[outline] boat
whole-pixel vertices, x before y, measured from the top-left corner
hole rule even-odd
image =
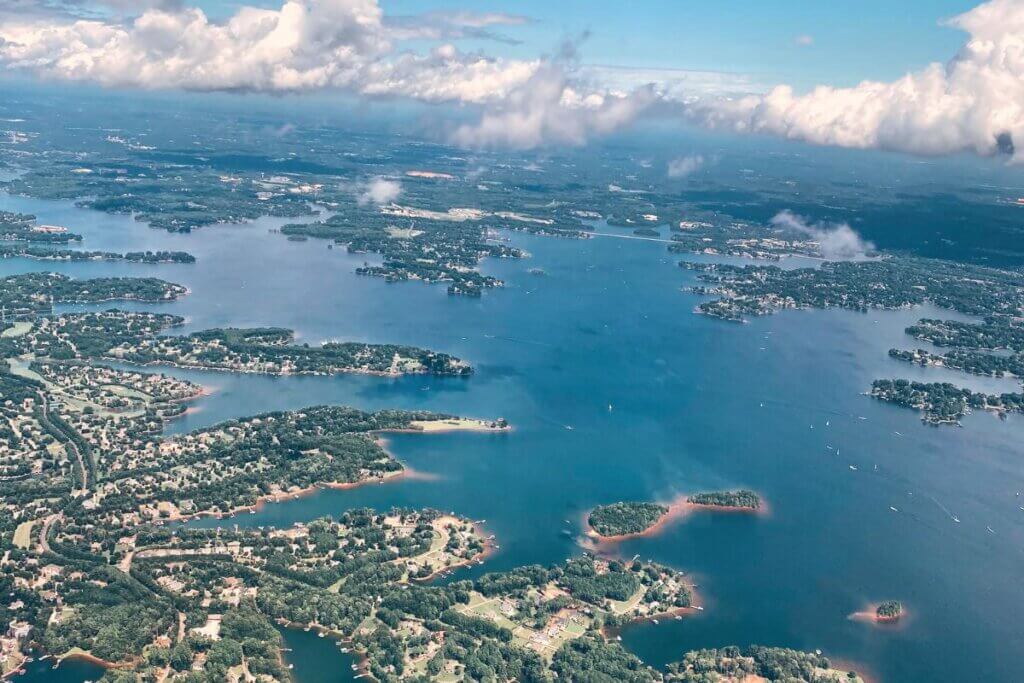
[[[652,621],[654,625],[659,625],[659,621],[657,619],[653,619]]]
[[[325,634],[322,632],[321,631],[318,635],[318,637],[323,638],[325,637]]]
[[[899,512],[899,511],[896,507],[892,506],[890,506],[890,510],[894,512]]]
[[[986,528],[989,533],[993,534],[997,533],[989,526],[986,527]]]
[[[573,431],[574,429],[575,428],[571,425],[565,425],[564,428],[565,429],[569,431]]]
[[[696,606],[694,609],[698,611],[702,611],[704,610],[703,606]]]
[[[858,468],[854,465],[853,466],[852,464],[848,466],[850,470],[855,471],[857,471]]]
[[[953,515],[952,520],[956,523],[960,523],[960,519],[958,517],[954,516]]]

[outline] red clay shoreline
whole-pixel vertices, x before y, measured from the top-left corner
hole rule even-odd
[[[771,510],[762,496],[760,508],[752,508],[691,503],[688,499],[689,494],[679,496],[667,504],[668,511],[652,525],[643,531],[627,534],[603,536],[589,525],[589,518],[592,511],[588,511],[583,514],[583,526],[586,530],[586,536],[592,540],[599,546],[603,544],[613,545],[629,540],[656,536],[663,532],[667,526],[688,516],[693,513],[702,511],[748,515],[763,517],[770,515]]]
[[[896,617],[882,617],[877,614],[877,608],[882,603],[869,603],[862,609],[847,616],[849,620],[867,624],[879,630],[902,630],[906,628],[913,616],[907,609],[905,605],[902,606],[902,610],[900,615]]]
[[[387,448],[388,442],[384,435],[394,433],[429,434],[444,433],[446,430],[435,430],[431,432],[413,428],[375,430],[368,433],[383,452],[400,465],[401,469],[353,482],[319,482],[302,489],[281,492],[260,496],[253,505],[242,506],[223,512],[204,511],[186,515],[176,515],[154,521],[160,522],[179,523],[203,518],[226,519],[248,512],[260,512],[266,505],[310,496],[324,490],[349,490],[369,485],[389,483],[401,480],[432,481],[438,479],[437,475],[418,471],[404,464]],[[460,431],[476,433],[490,432],[505,433],[512,429],[510,428],[470,430],[456,428],[450,431]]]

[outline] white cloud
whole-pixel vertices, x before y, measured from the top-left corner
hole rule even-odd
[[[487,107],[478,123],[461,125],[451,137],[455,143],[469,147],[508,147],[516,149],[529,149],[548,143],[579,145],[596,135],[605,135],[630,124],[657,99],[653,87],[642,87],[624,95],[594,90],[581,90],[570,80],[568,67],[556,62],[541,64],[527,81],[509,92],[508,98]]]
[[[652,85],[661,98],[668,100],[683,100],[701,95],[743,95],[764,92],[768,86],[758,82],[750,75],[739,73],[666,68],[650,68],[607,65],[582,65],[577,69],[581,77],[591,82],[601,83],[603,87],[613,92],[628,92],[647,85]]]
[[[406,96],[429,101],[483,102],[507,96],[509,89],[526,81],[537,67],[538,61],[503,60],[463,54],[447,45],[425,56],[396,52],[377,0],[285,0],[277,11],[244,6],[223,23],[211,21],[203,11],[194,7],[175,11],[151,8],[128,22],[100,19],[71,21],[57,17],[9,18],[0,23],[0,62],[10,68],[32,72],[51,79],[94,82],[104,86],[219,91],[295,92],[329,88],[353,91],[361,94]]]
[[[668,164],[667,173],[669,178],[678,179],[685,178],[701,168],[705,161],[703,156],[699,155],[690,155],[671,160]]]
[[[981,155],[1010,154],[1015,161],[1024,161],[1024,152],[1017,151],[1017,145],[1024,144],[1024,3],[1019,0],[992,0],[946,22],[969,33],[969,38],[954,58],[944,65],[936,63],[893,82],[865,81],[851,88],[818,87],[809,93],[798,96],[790,86],[778,86],[766,94],[734,98],[706,98],[683,105],[688,117],[710,127],[746,133],[765,133],[819,144],[858,148],[875,148],[929,155],[970,151]]]
[[[373,204],[378,205],[383,205],[391,203],[398,199],[402,192],[402,187],[399,182],[381,177],[376,177],[362,184],[358,187],[357,202],[361,205]]]
[[[243,6],[224,22],[212,22],[200,8],[168,10],[152,8],[129,20],[24,17],[0,19],[0,65],[56,80],[93,82],[103,86],[206,91],[289,93],[331,89],[372,97],[403,97],[425,102],[483,106],[480,122],[455,130],[454,142],[473,147],[509,146],[524,149],[548,143],[580,144],[593,135],[605,134],[631,122],[654,98],[653,91],[645,87],[624,95],[586,84],[575,71],[573,55],[563,54],[554,59],[509,60],[464,53],[450,44],[440,44],[425,55],[394,49],[395,32],[385,21],[378,0],[285,0],[278,10]],[[515,15],[462,13],[432,14],[432,22],[475,30],[500,25],[517,25],[529,20]]]
[[[798,46],[806,47],[814,44],[814,39],[812,35],[806,34],[800,34],[794,38],[794,43]]]
[[[794,231],[807,236],[819,244],[821,255],[828,260],[853,260],[863,258],[876,249],[872,243],[864,240],[847,223],[829,224],[821,223],[811,224],[806,219],[785,209],[772,218],[771,222],[773,226]]]
[[[494,31],[494,27],[522,26],[531,23],[531,19],[526,16],[496,12],[482,13],[466,11],[434,11],[422,14],[402,16],[385,16],[384,21],[394,39],[401,40],[419,39],[426,40],[455,40],[467,38],[489,40],[512,44],[520,42]]]

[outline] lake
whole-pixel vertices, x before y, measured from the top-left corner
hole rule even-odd
[[[553,564],[581,551],[582,517],[594,505],[625,500],[668,500],[681,493],[736,487],[755,488],[771,506],[767,517],[698,514],[620,549],[694,573],[705,611],[683,621],[629,627],[622,642],[651,665],[661,666],[691,649],[756,643],[822,651],[884,681],[1017,679],[1024,666],[1024,631],[1018,627],[1024,596],[1019,587],[1024,545],[1023,420],[972,414],[961,429],[926,427],[915,413],[863,396],[873,379],[887,377],[953,381],[977,389],[1013,391],[1016,383],[897,363],[886,355],[890,346],[921,347],[902,330],[919,317],[960,317],[930,308],[894,312],[790,311],[739,326],[692,313],[700,298],[681,291],[694,281],[660,242],[617,238],[623,232],[601,226],[593,240],[508,235],[531,259],[484,262],[483,270],[508,284],[477,299],[447,297],[444,287],[357,277],[353,269],[377,257],[349,254],[322,241],[290,242],[270,231],[291,220],[261,219],[250,224],[213,226],[189,235],[174,235],[66,203],[0,196],[0,209],[29,212],[85,235],[84,250],[179,249],[196,254],[197,264],[49,263],[18,259],[0,260],[0,274],[51,269],[77,276],[152,275],[187,285],[193,293],[175,304],[141,306],[187,316],[187,331],[217,326],[283,326],[295,328],[304,343],[334,339],[414,344],[458,355],[477,366],[472,378],[274,377],[168,370],[214,389],[168,431],[182,432],[252,413],[326,403],[433,410],[483,418],[506,417],[516,428],[508,434],[393,435],[388,445],[398,458],[424,476],[269,505],[257,514],[195,524],[286,525],[358,507],[431,506],[483,520],[501,548],[485,566],[455,573],[457,579],[531,563]],[[301,642],[315,648],[294,671],[300,683],[349,676],[349,663],[331,644]],[[875,629],[847,618],[865,604],[890,598],[903,600],[912,617],[898,630]],[[67,668],[58,683],[78,683],[96,672],[72,680]]]

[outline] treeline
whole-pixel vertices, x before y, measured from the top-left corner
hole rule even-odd
[[[670,683],[707,683],[725,678],[729,680],[742,680],[755,677],[771,682],[788,683],[833,683],[861,681],[854,672],[841,672],[833,669],[831,663],[825,656],[776,647],[753,646],[743,649],[734,646],[717,649],[708,649],[689,652],[681,661],[667,665],[664,681]]]
[[[183,286],[154,278],[107,277],[81,280],[57,273],[27,273],[0,278],[0,304],[10,313],[49,313],[51,303],[95,303],[114,300],[129,300],[147,302],[161,302],[174,300],[185,294],[187,290]]]
[[[695,494],[688,497],[688,502],[695,504],[735,508],[760,509],[761,502],[758,494],[749,490],[739,490],[737,491],[730,491],[708,492]]]
[[[668,511],[668,507],[660,504],[645,502],[619,502],[614,504],[597,506],[588,516],[588,525],[602,536],[614,536],[640,533],[648,529],[658,522]]]
[[[900,379],[898,380],[876,380],[872,386],[871,395],[879,399],[905,407],[917,409],[923,412],[923,421],[932,424],[944,424],[955,423],[972,409],[990,410],[1002,414],[1013,412],[1024,412],[1024,393],[1005,393],[998,396],[976,392],[947,383],[923,383]]]
[[[45,247],[32,245],[0,245],[0,258],[23,257],[42,260],[79,261],[92,261],[97,260],[137,262],[142,263],[195,263],[195,257],[185,252],[175,251],[162,251],[128,252],[123,254],[114,252],[73,250],[69,249],[53,249]]]

